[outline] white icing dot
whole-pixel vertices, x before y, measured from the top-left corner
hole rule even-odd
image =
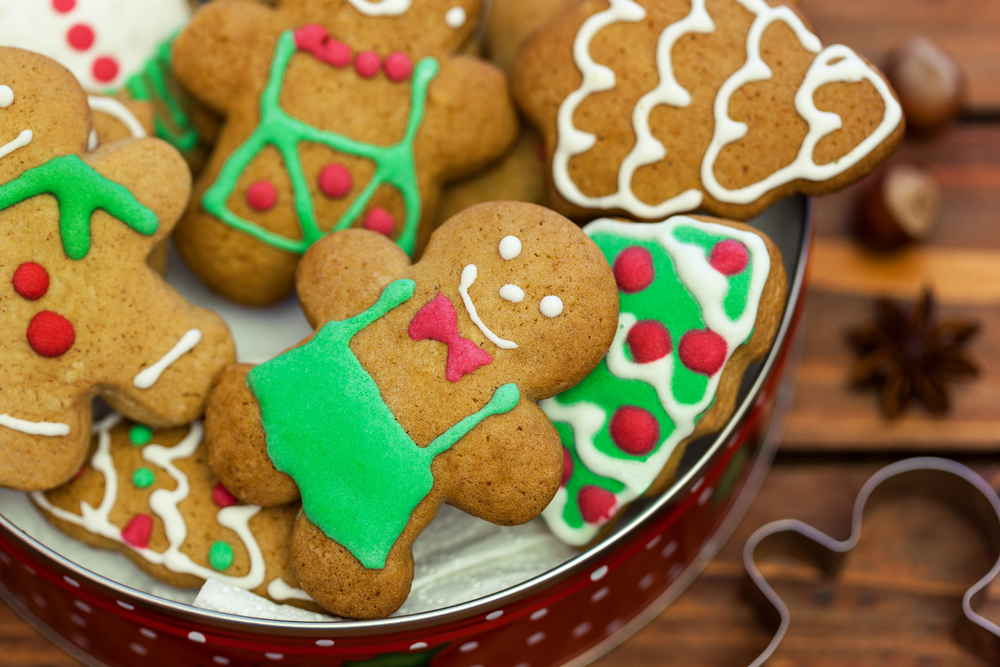
[[[32,598],[36,605],[43,609],[48,609],[48,601],[44,599],[41,595],[36,593]]]
[[[490,621],[498,619],[503,616],[503,610],[498,610],[488,614],[486,617],[486,620]]]
[[[130,643],[129,647],[132,651],[141,656],[146,656],[148,653],[148,649],[136,643]]]
[[[196,631],[188,632],[188,640],[198,643],[206,643],[206,637],[201,633]]]
[[[560,315],[563,311],[563,303],[559,297],[552,295],[550,295],[543,298],[540,303],[540,310],[543,315],[550,318],[554,318]]]
[[[662,536],[658,535],[651,540],[646,544],[645,549],[650,550],[654,548],[661,540]]]
[[[526,640],[527,645],[532,646],[536,645],[545,639],[545,632],[537,632],[528,637],[527,642]]]
[[[12,89],[6,85],[0,85],[0,108],[7,108],[14,102],[14,94]]]
[[[586,634],[591,630],[592,626],[590,622],[584,622],[574,628],[571,632],[572,637],[579,638]]]
[[[315,642],[316,645],[322,647],[329,647],[334,646],[335,642],[332,640],[326,639],[322,639]]]
[[[520,240],[514,236],[506,236],[501,241],[499,245],[499,253],[504,260],[512,260],[520,255],[522,248]]]
[[[530,620],[535,621],[540,620],[546,616],[548,612],[547,608],[543,608],[533,612],[530,616]]]
[[[428,644],[424,642],[416,642],[410,646],[410,650],[420,650],[424,649],[428,647]]]
[[[231,661],[227,658],[222,656],[214,656],[212,659],[214,663],[221,665],[229,665]]]
[[[603,587],[594,593],[590,598],[592,602],[598,602],[604,599],[609,594],[610,590],[608,587]]]
[[[146,628],[141,628],[140,633],[145,637],[153,640],[157,639],[157,634],[153,630]]]
[[[94,151],[98,147],[99,141],[98,136],[95,130],[91,130],[88,140],[87,151]]]
[[[638,590],[643,591],[647,590],[651,586],[655,580],[655,576],[653,573],[649,573],[640,580],[637,585]]]
[[[466,653],[471,652],[479,647],[479,643],[474,641],[460,645],[459,652]]]
[[[81,627],[87,627],[87,621],[83,618],[75,613],[71,613],[69,616],[70,620],[75,624]]]
[[[132,605],[128,603],[121,601],[116,601],[116,604],[122,608],[130,611],[135,609],[136,608]]]
[[[524,293],[522,289],[515,285],[511,284],[506,284],[500,288],[499,293],[500,297],[512,303],[520,303],[524,298]]]
[[[64,576],[63,579],[65,582],[75,588],[79,588],[80,586],[79,582],[67,576]]]
[[[465,24],[467,17],[464,8],[460,7],[453,7],[446,12],[445,19],[446,24],[453,29],[457,29],[461,27]]]
[[[590,579],[595,582],[601,580],[608,572],[608,566],[604,565],[599,568],[591,573]]]
[[[88,604],[80,600],[75,600],[73,605],[80,610],[86,613],[92,613],[92,608]]]
[[[269,652],[265,653],[265,657],[270,660],[275,661],[279,661],[284,658],[284,654],[278,653]]]
[[[676,540],[669,543],[661,552],[661,556],[664,558],[668,558],[678,549],[678,544]]]
[[[702,493],[697,502],[698,505],[701,506],[705,505],[711,497],[714,489],[711,487],[707,487]]]

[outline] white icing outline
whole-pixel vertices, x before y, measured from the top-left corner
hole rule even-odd
[[[164,371],[186,353],[193,349],[202,340],[202,332],[197,329],[191,329],[185,333],[175,346],[169,351],[157,362],[139,372],[133,380],[133,385],[140,389],[147,389],[151,387],[157,382]]]
[[[267,594],[272,600],[277,601],[292,599],[306,601],[313,601],[313,598],[300,588],[296,588],[286,583],[281,577],[277,577],[270,582],[267,587]]]
[[[473,303],[468,291],[477,278],[478,270],[474,264],[470,264],[465,266],[462,272],[459,290],[461,295],[466,309],[471,319],[485,336],[498,347],[504,349],[517,349],[518,345],[512,341],[501,338],[492,332],[485,324],[479,316]]]
[[[124,125],[133,138],[144,138],[148,136],[147,133],[141,123],[128,107],[118,100],[113,98],[100,96],[88,96],[88,102],[91,109],[111,116]]]
[[[16,138],[0,147],[0,159],[21,148],[30,144],[33,138],[33,133],[31,129],[26,129],[21,131]]]
[[[516,285],[512,284],[506,284],[499,289],[499,296],[505,300],[514,303],[518,303],[522,302],[525,296],[524,291]]]
[[[349,0],[350,4],[361,13],[371,17],[390,16],[398,16],[407,12],[411,8],[412,0]]]
[[[32,492],[30,497],[39,507],[59,519],[128,547],[151,563],[163,566],[173,572],[193,575],[203,579],[213,577],[230,585],[253,590],[261,585],[265,579],[266,567],[262,552],[249,527],[249,522],[262,508],[252,505],[235,505],[221,509],[216,516],[219,524],[234,531],[244,543],[250,558],[250,571],[242,577],[234,577],[194,563],[189,556],[180,550],[187,536],[187,526],[178,508],[179,503],[188,496],[190,489],[188,478],[173,464],[174,460],[192,457],[200,444],[203,436],[203,428],[200,422],[191,423],[189,432],[180,443],[172,447],[150,444],[143,447],[142,455],[145,460],[165,470],[176,482],[175,490],[157,489],[149,497],[150,510],[162,519],[169,546],[163,553],[146,548],[137,548],[122,539],[122,530],[112,523],[109,517],[118,495],[118,477],[110,449],[111,441],[110,430],[123,420],[120,414],[113,413],[94,425],[94,431],[98,436],[98,446],[91,460],[91,466],[104,476],[105,490],[100,504],[96,509],[85,500],[80,503],[80,514],[75,514],[52,504],[43,492]]]
[[[35,422],[16,418],[8,414],[0,414],[0,425],[30,435],[40,435],[50,437],[57,437],[69,435],[71,431],[70,426],[64,423],[44,422]]]
[[[696,404],[680,404],[671,392],[675,357],[671,354],[653,362],[640,364],[629,361],[625,351],[628,333],[638,320],[634,313],[620,312],[618,329],[606,359],[608,370],[617,378],[643,381],[654,389],[664,410],[676,426],[672,433],[643,460],[616,458],[603,453],[595,446],[595,438],[607,420],[605,409],[593,403],[583,402],[567,405],[560,403],[557,396],[538,403],[552,421],[564,422],[572,428],[577,454],[585,466],[596,474],[619,481],[626,487],[616,495],[616,508],[627,504],[645,492],[660,473],[676,446],[694,431],[698,417],[712,403],[725,367],[733,353],[752,333],[771,263],[765,242],[756,234],[683,216],[675,216],[663,222],[650,224],[630,224],[607,219],[595,220],[583,229],[589,236],[605,233],[637,239],[655,239],[672,258],[678,278],[699,304],[706,327],[723,337],[727,347],[725,362],[709,379],[704,396]],[[742,242],[751,255],[751,274],[745,309],[737,320],[731,320],[725,312],[724,301],[728,291],[728,278],[710,266],[709,257],[700,246],[678,241],[672,233],[678,226],[691,226]],[[575,545],[587,544],[597,533],[602,525],[584,523],[580,529],[565,524],[563,513],[569,495],[562,488],[563,494],[552,501],[543,513],[547,525],[562,541]]]

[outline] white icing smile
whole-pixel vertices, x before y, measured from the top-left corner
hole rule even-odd
[[[147,389],[151,387],[158,381],[164,370],[175,362],[183,355],[195,347],[201,341],[202,333],[199,329],[191,329],[183,335],[179,342],[158,361],[136,375],[133,381],[134,386],[140,389]]]
[[[502,339],[491,331],[480,318],[468,292],[468,290],[477,278],[478,273],[477,268],[474,264],[468,264],[463,270],[459,290],[461,295],[466,309],[470,317],[484,335],[499,348],[506,349],[515,349],[519,346],[512,341]]]

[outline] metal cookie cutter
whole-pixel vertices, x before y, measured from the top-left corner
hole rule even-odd
[[[997,561],[987,574],[966,591],[962,599],[963,614],[957,635],[961,644],[995,664],[1000,664],[1000,628],[974,611],[984,599],[986,586],[1000,573],[1000,500],[990,485],[968,467],[946,459],[921,457],[903,460],[883,468],[867,481],[857,497],[853,511],[851,535],[846,541],[839,541],[798,520],[783,520],[770,523],[757,530],[746,543],[743,557],[746,570],[754,586],[748,586],[750,597],[766,622],[775,629],[775,637],[750,667],[758,667],[768,660],[781,642],[789,627],[790,615],[786,605],[765,580],[756,565],[755,558],[777,552],[794,554],[814,564],[828,574],[835,574],[842,566],[846,555],[860,539],[862,518],[867,502],[876,503],[894,497],[917,494],[937,499],[955,507],[974,520],[985,538],[989,549],[997,555]]]

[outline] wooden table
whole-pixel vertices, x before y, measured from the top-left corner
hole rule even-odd
[[[731,539],[694,584],[651,624],[595,664],[604,667],[627,665],[739,666],[750,664],[772,637],[742,594],[744,572],[741,557],[744,542],[755,529],[772,520],[797,517],[841,539],[847,535],[854,498],[865,480],[883,465],[915,451],[953,457],[971,466],[1000,489],[1000,241],[1000,39],[1000,4],[994,0],[802,0],[801,5],[826,43],[848,43],[880,65],[888,51],[910,34],[925,34],[956,57],[968,75],[968,108],[961,122],[936,139],[906,142],[898,156],[928,163],[944,187],[943,223],[927,245],[882,258],[859,251],[849,234],[858,186],[816,202],[817,232],[807,310],[805,351],[796,399],[781,451],[761,491]],[[915,498],[882,507],[867,519],[865,536],[836,579],[794,563],[766,563],[765,573],[792,610],[791,631],[770,665],[979,665],[986,664],[954,643],[953,630],[959,618],[961,595],[991,567],[985,546],[966,518],[932,502]],[[926,283],[935,285],[945,315],[980,319],[983,333],[968,348],[983,368],[980,379],[956,387],[952,414],[938,419],[918,407],[893,423],[879,418],[874,393],[848,390],[845,380],[851,353],[843,339],[844,329],[867,320],[873,295],[889,294],[912,299]],[[56,648],[0,602],[0,663],[8,667],[77,667],[81,664]],[[1000,622],[1000,603],[990,603],[985,615]]]

